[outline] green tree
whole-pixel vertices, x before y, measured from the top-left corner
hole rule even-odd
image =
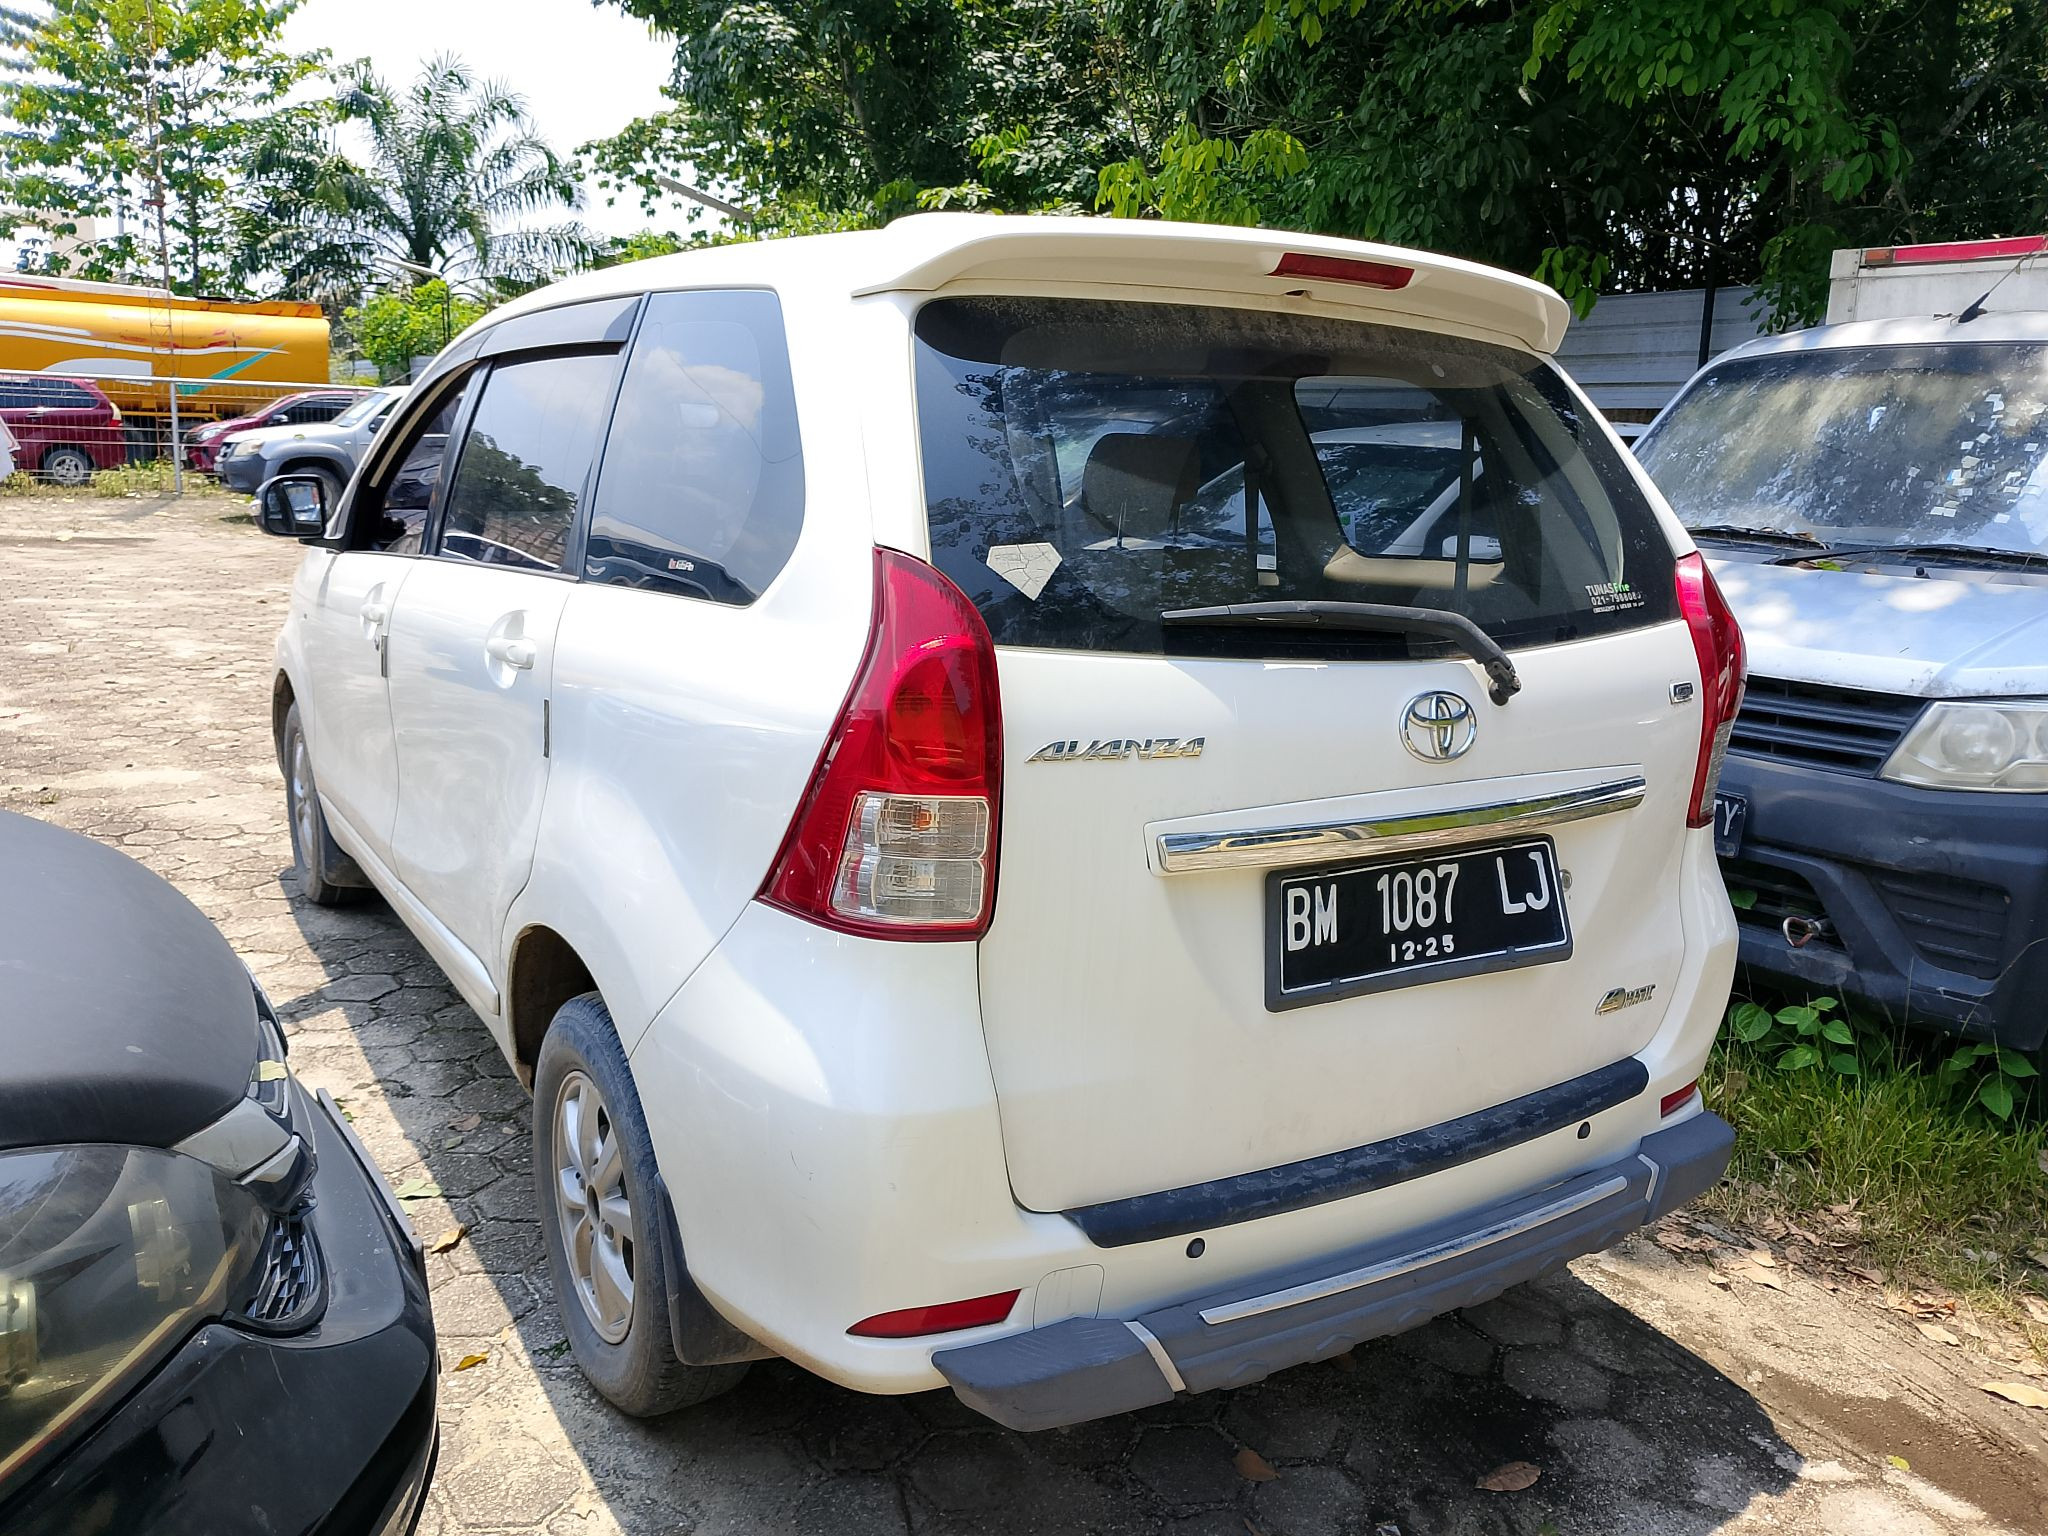
[[[754,232],[791,233],[874,224],[917,207],[1082,208],[1093,200],[1098,166],[1131,147],[1109,105],[1119,48],[1091,6],[1071,0],[758,0],[740,7],[719,0],[615,0],[622,8],[678,36],[671,109],[587,149],[600,173],[615,187],[636,190],[650,212],[662,196],[650,173],[692,174],[759,213]]]
[[[407,289],[377,294],[344,312],[343,327],[359,353],[377,365],[381,379],[389,380],[408,373],[415,358],[435,355],[450,339],[485,314],[487,307],[476,299],[456,293],[440,280],[427,280]]]
[[[277,46],[282,27],[300,0],[51,0],[45,8],[0,7],[0,55],[9,61],[0,96],[0,234],[36,224],[67,240],[95,220],[90,238],[52,262],[52,269],[93,278],[138,278],[160,274],[152,189],[159,149],[172,281],[183,292],[219,291],[230,279],[237,229],[232,194],[274,107],[321,63],[321,54],[292,54]]]
[[[576,208],[580,196],[574,171],[540,137],[520,96],[502,83],[479,80],[459,58],[430,59],[412,86],[395,90],[361,60],[338,71],[336,93],[326,102],[279,114],[254,154],[243,220],[242,271],[274,274],[284,291],[333,303],[405,264],[511,291],[548,281],[564,269],[585,265],[599,245],[576,221],[528,225],[533,216]],[[349,143],[351,129],[360,131],[369,153],[358,157]]]

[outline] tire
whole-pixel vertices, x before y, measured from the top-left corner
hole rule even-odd
[[[41,472],[56,484],[68,487],[82,486],[90,482],[95,467],[91,458],[83,449],[65,446],[52,449],[44,455],[40,466]]]
[[[534,1079],[534,1167],[542,1233],[558,1312],[577,1364],[598,1392],[630,1416],[651,1417],[698,1404],[728,1391],[746,1375],[747,1365],[687,1366],[675,1353],[669,1325],[664,1251],[658,1230],[657,1167],[637,1092],[608,1010],[595,992],[571,999],[558,1010],[540,1048]]]
[[[356,903],[366,897],[368,882],[360,868],[331,837],[319,800],[297,704],[293,703],[286,714],[280,745],[280,759],[285,778],[287,807],[296,870],[305,897],[316,906],[335,907]]]

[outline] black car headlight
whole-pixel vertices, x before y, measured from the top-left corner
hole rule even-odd
[[[253,1193],[198,1159],[170,1151],[107,1145],[79,1145],[0,1153],[0,1488],[27,1463],[84,1425],[176,1349],[198,1324],[239,1310],[258,1286],[276,1220]]]

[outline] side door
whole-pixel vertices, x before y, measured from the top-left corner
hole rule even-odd
[[[530,867],[549,769],[550,689],[557,626],[574,584],[572,538],[591,482],[617,382],[620,344],[611,342],[543,353],[500,355],[488,365],[457,449],[427,555],[408,582],[392,617],[390,696],[400,779],[393,866],[404,885],[474,962],[473,980],[494,967],[499,928]]]
[[[344,842],[389,867],[391,834],[397,807],[397,761],[387,694],[387,641],[391,611],[422,550],[427,521],[437,495],[451,425],[460,414],[470,379],[447,379],[405,428],[405,448],[369,483],[360,488],[338,524],[337,546],[303,565],[292,595],[299,630],[301,675],[293,677],[319,793]]]

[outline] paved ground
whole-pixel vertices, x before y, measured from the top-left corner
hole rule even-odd
[[[226,500],[181,503],[0,501],[0,802],[114,842],[176,882],[221,925],[283,1010],[300,1076],[337,1093],[393,1183],[428,1177],[443,1193],[410,1207],[428,1238],[466,1222],[470,1234],[431,1265],[444,1356],[442,1465],[423,1530],[645,1536],[660,1532],[1186,1532],[1191,1536],[1448,1535],[1665,1536],[1723,1531],[1913,1536],[2048,1529],[2048,1417],[1990,1400],[1973,1383],[2013,1372],[1982,1352],[2009,1340],[1930,1346],[1870,1296],[1835,1294],[1784,1267],[1778,1292],[1745,1277],[1717,1285],[1708,1264],[1642,1240],[1498,1302],[1254,1388],[1038,1438],[1003,1433],[942,1396],[863,1399],[771,1361],[727,1399],[657,1424],[624,1421],[583,1386],[554,1318],[531,1200],[527,1102],[481,1026],[382,904],[328,913],[298,901],[268,731],[269,655],[294,549],[256,534]],[[1474,1486],[1506,1462],[1540,1468],[1532,1488],[1494,1493]],[[1240,1447],[1254,1450],[1278,1475],[1255,1482],[1240,1471]]]

